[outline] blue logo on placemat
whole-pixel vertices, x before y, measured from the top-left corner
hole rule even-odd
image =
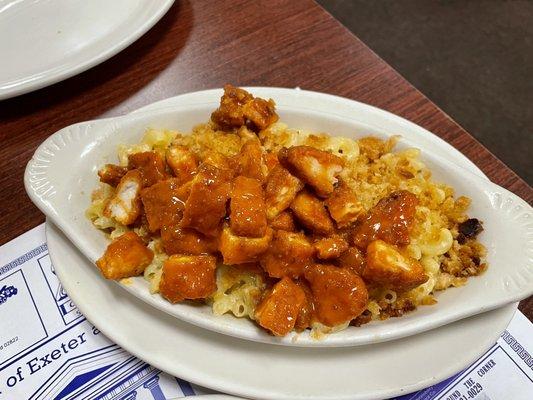
[[[9,298],[17,294],[19,289],[15,288],[17,287],[4,285],[0,290],[0,304],[1,304],[5,303],[8,299]]]

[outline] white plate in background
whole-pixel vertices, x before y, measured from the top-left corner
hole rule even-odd
[[[447,149],[442,142],[425,130],[394,115],[347,99],[335,98],[339,106],[327,95],[296,90],[263,88],[259,90],[251,89],[253,93],[277,100],[280,119],[291,127],[351,137],[373,134],[378,135],[402,134],[411,146],[422,148],[422,158],[432,170],[435,180],[446,182],[456,189],[456,195],[466,195],[473,200],[468,214],[484,221],[485,229],[479,238],[488,248],[489,270],[480,276],[471,278],[466,286],[437,293],[438,304],[430,307],[422,307],[400,318],[393,318],[343,330],[329,335],[318,341],[309,336],[309,330],[298,334],[293,332],[282,338],[272,337],[249,320],[235,318],[230,315],[214,316],[209,306],[195,306],[187,303],[171,304],[157,295],[150,295],[147,282],[141,277],[134,278],[124,288],[155,307],[195,325],[226,334],[255,341],[294,346],[330,347],[369,344],[403,337],[438,327],[456,320],[528,297],[533,291],[533,272],[531,266],[533,247],[533,215],[528,204],[508,191],[471,172],[472,168],[465,158]],[[28,193],[34,202],[73,242],[93,262],[102,255],[109,241],[94,227],[84,214],[90,202],[90,192],[98,185],[97,168],[107,162],[115,162],[117,144],[138,142],[146,128],[171,129],[189,132],[193,126],[208,119],[210,113],[217,105],[221,92],[212,91],[205,101],[187,105],[173,104],[165,108],[150,109],[126,116],[100,121],[91,121],[67,127],[48,138],[37,150],[26,171],[25,182]],[[194,99],[205,96],[200,93],[189,94]],[[341,107],[345,102],[352,108],[345,110]],[[446,161],[435,154],[447,156]]]
[[[100,63],[121,51],[150,29],[168,10],[175,0],[0,0],[0,100],[32,91],[52,84],[82,72]]]

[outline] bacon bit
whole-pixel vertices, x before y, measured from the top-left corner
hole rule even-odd
[[[179,255],[173,255],[166,260],[163,266],[162,274],[159,289],[162,296],[172,303],[180,302],[186,299],[192,300],[197,299],[203,299],[211,295],[216,289],[216,281],[215,277],[216,263],[216,258],[212,256],[202,255],[191,256]]]
[[[276,232],[267,252],[262,256],[260,261],[263,268],[271,277],[280,278],[284,276],[288,276],[296,278],[303,274],[304,268],[312,263],[312,258],[314,254],[314,249],[303,233],[294,233],[280,230]]]
[[[128,165],[130,168],[137,169],[141,172],[143,179],[143,186],[148,187],[162,180],[164,180],[168,177],[165,166],[165,161],[155,152],[151,151],[149,152],[143,152],[132,154],[128,157]]]
[[[207,164],[202,164],[192,182],[190,195],[187,199],[180,226],[184,228],[193,228],[207,236],[213,237],[218,234],[221,220],[226,215],[226,203],[229,197],[230,191],[230,182],[231,176],[229,172]]]
[[[284,336],[294,328],[297,319],[303,306],[306,301],[306,296],[301,287],[296,284],[289,278],[285,277],[277,283],[256,308],[255,317],[260,326],[268,330],[273,334],[277,336]]]
[[[264,236],[260,238],[253,238],[238,236],[233,234],[228,226],[225,226],[220,237],[219,250],[222,254],[224,263],[229,265],[232,264],[240,264],[258,261],[260,255],[262,255],[268,248],[273,236],[273,231],[271,228],[267,228]]]
[[[287,209],[298,193],[304,186],[300,180],[289,173],[286,169],[279,165],[278,165],[268,174],[265,191],[265,200],[267,208],[267,219],[272,220],[283,211]]]
[[[338,235],[332,235],[331,237],[323,238],[318,240],[313,243],[314,249],[315,247],[317,257],[320,259],[333,259],[338,258],[347,250],[349,246],[347,242],[343,238]]]
[[[317,198],[306,190],[299,193],[291,203],[290,207],[296,218],[303,226],[319,235],[327,235],[334,231],[334,225],[322,201]]]
[[[381,239],[391,244],[398,245],[406,245],[410,243],[409,234],[413,225],[416,208],[419,202],[415,195],[405,190],[400,190],[379,201],[377,205],[370,210],[366,218],[356,225],[352,239],[355,245],[361,249],[366,249],[369,243],[377,239]]]
[[[264,198],[263,190],[260,182],[255,179],[242,176],[238,176],[233,183],[233,188],[230,203],[230,226],[234,234],[239,236],[256,237],[264,237],[267,227],[267,222]]]
[[[148,224],[149,229],[152,233],[158,230],[164,225],[174,225],[179,223],[181,219],[184,207],[184,201],[187,200],[183,196],[179,178],[172,178],[157,183],[141,191],[141,196]]]
[[[284,148],[279,151],[278,156],[280,163],[286,167],[292,173],[309,185],[313,187],[318,196],[323,197],[327,197],[334,191],[334,186],[337,182],[337,177],[343,168],[343,160],[339,157],[329,152],[320,150],[309,146],[294,146],[288,149]]]
[[[128,172],[128,168],[112,164],[107,164],[98,171],[98,176],[100,177],[100,181],[115,187],[119,184],[123,176]]]
[[[152,251],[146,247],[143,241],[135,232],[129,231],[114,240],[107,248],[104,254],[96,263],[105,278],[116,280],[130,277],[137,276],[143,273],[146,266],[150,264],[154,255]]]
[[[366,268],[364,269],[363,276],[366,281],[395,290],[409,290],[418,286],[424,283],[429,279],[422,265],[415,260],[402,255],[395,246],[388,244],[381,240],[371,242],[367,249]]]
[[[341,185],[333,191],[333,194],[324,202],[331,216],[335,221],[338,228],[344,228],[355,222],[365,211],[362,205],[358,200],[355,192],[345,185]]]
[[[131,170],[123,176],[118,185],[115,193],[107,205],[104,210],[104,215],[124,225],[129,225],[135,222],[141,212],[141,203],[140,194],[142,187],[142,176],[139,170]]]
[[[364,281],[357,275],[346,269],[340,268],[330,265],[321,265],[317,264],[308,268],[305,273],[305,278],[309,281],[313,295],[317,319],[323,324],[331,327],[344,323],[353,319],[360,315],[366,308],[368,300],[368,293]]]
[[[190,181],[194,176],[198,166],[198,162],[194,154],[184,146],[172,146],[167,149],[166,154],[166,161],[175,176],[183,183]]]
[[[213,253],[217,251],[218,247],[218,240],[215,238],[209,238],[200,233],[195,230],[186,228],[181,228],[176,225],[166,226],[164,225],[161,229],[161,237],[163,246],[165,251],[168,255],[179,254],[184,254],[197,255]]]

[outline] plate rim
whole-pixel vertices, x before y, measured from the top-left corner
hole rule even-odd
[[[0,82],[0,101],[38,90],[54,84],[86,71],[114,56],[136,41],[153,27],[169,10],[175,0],[158,0],[151,4],[152,13],[144,19],[134,19],[133,21],[141,22],[136,27],[125,32],[119,36],[119,41],[106,47],[106,49],[91,56],[82,57],[82,62],[74,62],[70,59],[60,61],[58,65],[54,66],[50,72],[42,71],[34,73],[33,75],[4,82]],[[76,53],[78,58],[84,51],[80,53]]]

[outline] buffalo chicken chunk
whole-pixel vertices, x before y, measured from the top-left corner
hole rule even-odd
[[[128,172],[128,168],[112,164],[107,164],[97,172],[101,182],[108,184],[115,187],[119,184],[122,177]]]
[[[165,161],[156,152],[150,151],[148,152],[143,152],[132,154],[128,157],[128,166],[131,168],[137,169],[141,172],[143,179],[143,186],[148,187],[168,177],[165,166]]]
[[[359,216],[363,214],[365,210],[362,205],[358,200],[354,192],[345,185],[342,185],[335,189],[333,193],[325,202],[325,204],[331,216],[335,221],[338,228],[344,228],[357,220]]]
[[[267,216],[269,220],[272,220],[283,211],[287,209],[298,193],[304,186],[300,180],[289,173],[286,169],[279,165],[278,165],[269,173],[266,184],[265,193],[265,198],[267,209]]]
[[[198,162],[194,154],[184,146],[172,146],[167,149],[166,154],[166,161],[175,176],[183,183],[185,183],[191,180],[196,172],[198,166]]]
[[[104,254],[100,259],[96,261],[96,264],[101,271],[105,278],[115,280],[130,277],[137,276],[143,273],[146,266],[150,264],[154,255],[152,251],[148,249],[140,237],[135,233],[130,231],[115,239],[108,246]]]
[[[288,148],[283,148],[278,154],[279,161],[283,165],[292,173],[314,189],[317,195],[321,197],[328,197],[334,190],[334,186],[337,182],[337,176],[342,171],[343,165],[343,160],[339,157],[329,152],[321,150],[308,146],[295,146]]]
[[[267,293],[260,303],[256,308],[255,317],[260,326],[268,330],[276,336],[283,336],[290,332],[295,326],[296,321],[306,300],[306,296],[302,288],[297,285],[289,278],[285,277],[274,285],[271,291]]]
[[[192,181],[190,193],[187,199],[180,226],[186,228],[193,228],[207,236],[215,236],[218,234],[221,220],[226,215],[226,205],[230,192],[230,181],[231,177],[229,172],[207,164],[203,164],[199,169],[197,174]]]
[[[362,275],[366,281],[395,290],[408,290],[416,287],[426,282],[428,278],[422,265],[417,261],[401,254],[396,247],[379,240],[371,242],[367,249],[366,266]]]
[[[172,303],[176,303],[187,299],[191,300],[200,299],[204,299],[212,294],[216,289],[216,279],[215,275],[216,267],[216,257],[205,255],[173,255],[164,262],[159,289],[162,296]]]
[[[249,122],[256,128],[260,130],[264,129],[271,124],[277,121],[279,118],[275,111],[275,104],[273,100],[266,100],[254,97],[246,91],[228,84],[224,88],[224,93],[221,99],[219,108],[212,113],[211,120],[217,125],[223,129],[228,129],[241,127]]]
[[[310,265],[315,251],[313,247],[309,242],[303,233],[293,233],[280,230],[276,232],[267,252],[261,258],[261,265],[264,269],[271,277],[280,278],[287,276],[295,278],[301,276],[306,266]]]
[[[355,247],[351,247],[344,251],[340,256],[337,261],[340,267],[348,269],[357,274],[363,276],[364,270],[366,266],[366,262],[365,257],[359,249]]]
[[[307,191],[301,191],[296,197],[291,204],[290,207],[296,218],[303,226],[315,233],[321,235],[326,235],[330,233],[334,230],[334,225],[332,220],[322,201]]]
[[[236,157],[237,170],[237,174],[247,177],[256,179],[261,182],[263,182],[265,178],[266,166],[263,160],[263,153],[260,142],[257,140],[251,140],[245,143]]]
[[[296,231],[296,227],[292,212],[290,210],[286,210],[281,213],[271,221],[270,226],[274,229],[278,230],[282,230],[292,232]]]
[[[184,206],[183,190],[180,186],[180,179],[176,178],[172,178],[157,183],[141,191],[141,196],[150,232],[158,231],[163,225],[174,225],[179,223],[181,219]]]
[[[260,182],[256,179],[243,176],[238,176],[234,181],[231,195],[230,206],[230,226],[234,235],[259,238],[264,236],[267,228],[267,222],[263,190]]]
[[[218,242],[216,238],[207,237],[193,229],[185,228],[181,228],[175,225],[161,227],[161,238],[164,250],[168,255],[177,254],[187,254],[196,255],[213,253],[217,250]]]
[[[141,201],[140,194],[143,186],[141,173],[137,170],[131,170],[122,177],[116,189],[115,193],[106,206],[104,210],[104,215],[111,218],[124,225],[129,225],[136,221],[141,212]]]
[[[243,264],[257,261],[260,255],[264,253],[268,248],[273,236],[273,231],[271,228],[267,228],[263,237],[257,238],[253,238],[234,235],[229,227],[225,225],[219,240],[219,249],[222,254],[224,263],[227,264]]]
[[[353,235],[353,241],[355,245],[364,250],[370,242],[379,239],[395,245],[406,245],[410,243],[409,234],[414,221],[414,217],[418,200],[416,196],[410,192],[405,190],[401,190],[392,193],[386,198],[381,199],[369,212],[368,215],[357,224]]]
[[[368,297],[368,293],[364,281],[356,274],[346,269],[340,268],[330,265],[315,265],[306,269],[305,277],[309,282],[313,293],[317,319],[325,325],[330,327],[345,323],[360,315],[366,308]]]
[[[349,246],[346,240],[344,240],[341,236],[337,235],[332,235],[332,236],[320,239],[314,242],[313,245],[316,251],[316,254],[319,259],[334,259],[338,258],[347,250]]]

